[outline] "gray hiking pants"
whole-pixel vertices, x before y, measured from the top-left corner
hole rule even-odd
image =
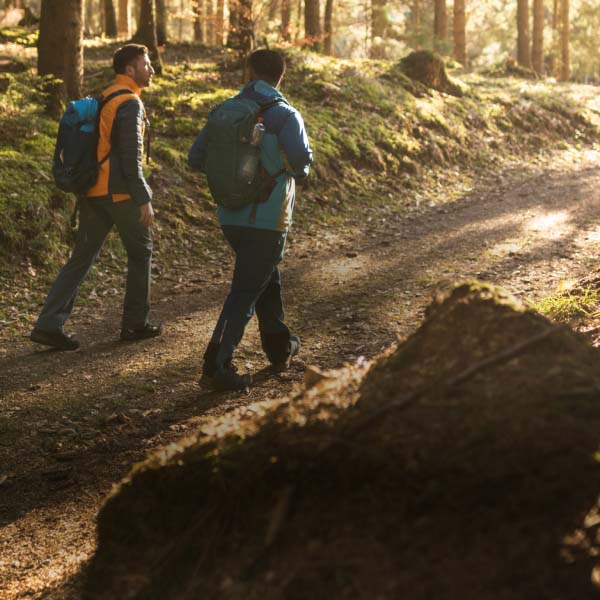
[[[128,255],[128,267],[122,324],[122,328],[141,329],[147,322],[150,305],[152,242],[150,230],[140,223],[140,209],[132,199],[114,203],[110,198],[80,200],[79,225],[74,249],[71,256],[60,272],[50,290],[36,325],[38,329],[50,332],[61,328],[70,316],[76,299],[79,287],[88,272],[95,262],[106,237],[115,224]]]

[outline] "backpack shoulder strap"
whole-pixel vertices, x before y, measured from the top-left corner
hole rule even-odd
[[[259,113],[259,114],[263,114],[269,109],[279,104],[287,104],[287,103],[283,98],[279,97],[268,102],[258,105],[260,106]]]
[[[98,112],[97,117],[98,123],[100,123],[102,109],[117,97],[121,97],[127,95],[134,97],[136,97],[135,93],[129,89],[121,89],[113,92],[105,97],[100,97],[99,100]],[[109,143],[108,148],[101,159],[98,164],[101,165],[110,157],[110,146],[113,145]],[[108,140],[112,140],[114,119],[110,124],[110,132],[108,136]],[[127,98],[122,98],[119,102],[114,114],[116,115],[116,112],[122,103],[128,100]]]
[[[135,93],[132,90],[124,88],[125,89],[120,89],[113,92],[105,97],[101,96],[98,98],[99,106],[99,111],[109,102],[113,99],[117,97],[122,95],[129,94],[135,97]]]

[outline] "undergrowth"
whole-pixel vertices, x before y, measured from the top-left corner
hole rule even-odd
[[[534,307],[537,311],[553,320],[563,323],[568,323],[578,318],[596,318],[600,316],[600,290],[595,286],[586,286],[582,287],[577,287],[571,290],[559,291],[543,299],[538,303]]]
[[[367,222],[366,211],[398,212],[418,204],[420,198],[428,196],[437,202],[449,201],[469,187],[472,178],[486,169],[496,170],[506,161],[533,157],[548,149],[592,142],[598,134],[599,122],[594,87],[528,81],[514,78],[494,79],[475,74],[463,77],[464,98],[441,95],[408,78],[396,64],[389,61],[341,60],[291,49],[287,52],[288,70],[281,90],[305,118],[315,158],[312,174],[301,189],[295,225],[299,230]],[[165,54],[165,71],[143,95],[152,127],[152,157],[147,167],[158,217],[154,232],[158,275],[174,261],[202,261],[221,245],[213,207],[204,179],[187,169],[187,151],[211,108],[240,89],[242,72],[230,69],[226,54],[186,44],[169,48]],[[66,256],[73,237],[68,221],[75,201],[53,187],[50,166],[58,119],[45,113],[44,82],[33,75],[33,59],[29,57],[31,71],[3,75],[4,92],[0,94],[0,230],[0,271],[6,281],[22,272],[22,261],[29,261],[38,272],[53,273]],[[117,44],[98,40],[86,42],[86,93],[98,93],[111,81],[110,58]],[[107,243],[108,253],[122,263],[122,251],[113,234]]]

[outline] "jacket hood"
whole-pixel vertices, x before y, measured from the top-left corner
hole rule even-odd
[[[287,99],[274,87],[268,83],[262,80],[255,80],[246,84],[242,89],[239,95],[256,101],[259,103],[263,103],[277,98],[281,98],[287,103],[288,103]]]

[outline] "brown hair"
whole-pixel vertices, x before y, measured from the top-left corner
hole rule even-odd
[[[130,65],[135,61],[138,56],[142,56],[148,53],[148,49],[145,45],[133,44],[128,44],[118,49],[113,56],[113,68],[116,74],[124,74],[126,66]]]

